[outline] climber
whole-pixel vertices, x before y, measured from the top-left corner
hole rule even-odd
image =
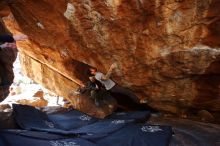
[[[28,39],[28,38],[27,36],[23,34],[18,34],[20,35],[13,35],[15,36],[9,35],[0,35],[0,45],[1,43],[0,47],[0,51],[5,48],[12,48],[16,49],[17,48],[16,43],[16,41],[19,41]]]
[[[89,69],[90,74],[93,75],[94,75],[95,79],[102,83],[105,87],[107,91],[114,94],[115,93],[121,94],[126,96],[133,100],[135,102],[139,104],[141,103],[145,103],[148,101],[144,100],[141,100],[139,103],[139,100],[137,96],[131,91],[128,89],[124,88],[117,84],[112,80],[110,78],[112,73],[115,68],[116,70],[117,64],[115,63],[113,63],[110,67],[107,73],[108,74],[104,74],[98,71],[97,70],[97,69],[92,67],[90,68]]]
[[[81,86],[74,92],[75,95],[79,95],[83,94],[87,92],[90,92],[90,96],[93,100],[94,98],[95,104],[96,106],[100,106],[101,101],[105,102],[103,96],[104,98],[106,91],[105,93],[105,89],[104,89],[102,84],[95,79],[94,76],[90,76],[89,79],[90,81],[85,84],[87,85]]]
[[[107,95],[106,89],[105,88],[100,82],[96,80],[94,76],[90,76],[89,78],[94,87],[95,84],[96,88],[95,89],[90,91],[91,97],[92,98],[94,99],[95,103],[96,106],[100,106],[101,102],[106,103],[105,100],[104,96],[105,98]]]

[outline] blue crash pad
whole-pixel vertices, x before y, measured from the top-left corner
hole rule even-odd
[[[134,121],[132,120],[115,120],[109,119],[111,120],[105,120],[99,121],[95,123],[88,125],[82,127],[75,130],[73,131],[76,133],[88,133],[80,136],[86,139],[96,139],[101,138],[115,132],[119,130],[128,124]]]
[[[48,144],[48,140],[60,140],[64,139],[68,142],[74,138],[81,138],[82,141],[88,142],[89,141],[98,146],[160,146],[168,146],[170,139],[172,135],[172,131],[171,127],[167,126],[159,126],[136,123],[136,121],[142,119],[146,119],[151,114],[147,111],[127,112],[115,113],[105,119],[99,119],[91,117],[83,113],[74,110],[70,111],[60,114],[52,114],[48,115],[34,108],[29,106],[19,105],[13,105],[14,111],[14,117],[16,122],[22,129],[26,129],[26,131],[21,131],[17,134],[17,138],[14,133],[3,133],[7,136],[11,134],[13,138],[24,139],[29,145],[29,139],[33,139],[35,141],[40,144],[43,143]],[[0,140],[0,144],[1,143],[8,141],[6,137],[5,139]],[[64,145],[66,143],[61,143]],[[37,141],[35,140],[40,139]]]
[[[94,118],[83,113],[75,110],[71,110],[61,114],[52,114],[48,115],[49,120],[52,121],[52,122],[57,124],[61,129],[66,130],[70,130],[78,128],[86,125],[91,124],[97,121],[99,119],[95,118]]]
[[[19,129],[4,129],[6,130],[1,130],[0,133],[2,132],[5,133],[14,134],[26,137],[34,138],[39,139],[52,140],[63,139],[67,138],[63,135],[55,134],[46,132],[36,131],[25,130]],[[71,137],[77,137],[77,135],[73,136]]]
[[[95,138],[96,144],[102,146],[168,146],[169,144],[170,139],[172,135],[172,131],[171,127],[167,126],[148,125],[144,124],[129,124],[123,128],[97,141]]]
[[[129,120],[135,120],[133,121],[141,120],[145,120],[150,117],[150,111],[134,111],[130,112],[118,112],[114,113],[106,118],[110,119],[114,119]]]
[[[49,132],[63,134],[75,134],[70,132],[64,130],[61,128],[56,124],[49,120],[48,116],[44,113],[38,110],[33,107],[25,105],[19,105],[13,104],[13,115],[16,122],[22,129],[29,130],[35,130]]]
[[[97,145],[93,143],[83,139],[79,138],[70,138],[60,139],[54,140],[56,139],[50,140],[35,138],[33,138],[20,135],[19,135],[16,133],[4,132],[0,132],[0,142],[1,146],[97,146]]]
[[[70,135],[77,134],[70,129],[75,128],[79,128],[80,126],[87,125],[96,121],[97,119],[90,117],[89,116],[79,112],[75,111],[66,113],[66,114],[61,115],[57,114],[56,116],[50,115],[50,117],[46,114],[40,111],[33,107],[25,105],[18,105],[14,104],[13,107],[13,115],[17,124],[23,129],[28,130],[34,130],[48,132],[54,133],[68,135]],[[70,116],[73,115],[75,116]]]

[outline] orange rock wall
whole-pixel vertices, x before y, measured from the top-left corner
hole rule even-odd
[[[138,95],[140,99],[146,98],[150,106],[159,110],[178,114],[184,112],[188,112],[192,109],[200,110],[204,109],[213,112],[220,112],[220,71],[219,67],[220,59],[220,9],[220,0],[102,0],[58,0],[54,1],[50,0],[17,0],[15,1],[9,1],[8,4],[23,33],[27,34],[31,40],[27,43],[19,43],[20,51],[24,54],[38,61],[47,67],[60,74],[69,80],[74,84],[81,81],[86,82],[85,71],[89,65],[97,67],[101,71],[106,72],[111,63],[116,62],[120,65],[114,74],[113,78],[120,84],[131,89]],[[42,73],[33,75],[32,78],[42,78],[45,80],[54,80],[43,71]],[[66,85],[62,83],[53,87],[63,89]],[[44,80],[41,84],[49,84]]]

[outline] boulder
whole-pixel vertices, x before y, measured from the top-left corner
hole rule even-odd
[[[10,31],[14,33],[22,32],[29,36],[30,40],[25,42],[18,42],[19,49],[21,53],[21,60],[23,73],[57,94],[66,98],[72,102],[73,107],[85,112],[87,107],[92,106],[93,102],[88,102],[84,103],[84,100],[79,100],[79,104],[74,104],[74,98],[69,98],[68,95],[71,90],[76,89],[81,82],[86,82],[88,79],[86,72],[89,66],[97,67],[100,71],[105,73],[113,62],[117,63],[119,67],[113,74],[112,78],[119,84],[130,89],[138,96],[140,100],[147,100],[149,105],[155,109],[164,112],[180,115],[183,110],[189,112],[197,112],[204,109],[212,113],[220,111],[220,72],[219,68],[220,62],[220,22],[219,18],[220,14],[220,1],[216,0],[204,0],[200,1],[196,0],[159,0],[155,1],[151,0],[131,0],[127,1],[119,0],[106,0],[100,1],[96,0],[92,1],[88,0],[58,0],[54,1],[48,0],[31,0],[27,1],[19,0],[7,2],[15,19],[11,16],[3,19]]]

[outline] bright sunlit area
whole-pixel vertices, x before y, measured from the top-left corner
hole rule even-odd
[[[1,104],[9,104],[10,106],[15,103],[17,103],[27,105],[31,105],[36,107],[53,106],[61,106],[64,104],[63,101],[63,97],[58,96],[55,94],[46,89],[32,80],[26,76],[23,75],[22,72],[20,63],[19,58],[19,53],[16,60],[14,63],[14,69],[13,67],[14,75],[14,81],[10,88],[10,93],[8,97],[3,101],[2,100]]]

